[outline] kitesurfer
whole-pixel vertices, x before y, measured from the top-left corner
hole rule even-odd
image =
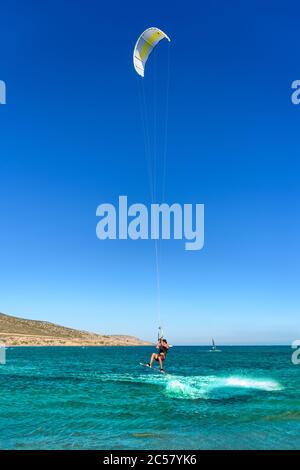
[[[147,365],[151,368],[154,360],[158,361],[160,366],[160,371],[164,373],[163,364],[164,360],[166,359],[166,355],[170,347],[166,339],[162,337],[158,340],[156,347],[159,351],[158,353],[152,353],[150,361]]]

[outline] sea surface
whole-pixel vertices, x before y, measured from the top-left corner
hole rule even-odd
[[[139,361],[146,362],[152,351],[151,347],[24,347],[7,348],[7,365],[0,365],[0,449],[257,449],[300,449],[300,365],[296,366],[291,363],[292,348],[286,347],[222,347],[222,352],[212,353],[205,347],[182,347],[172,347],[165,364],[168,375],[163,375],[140,366]]]

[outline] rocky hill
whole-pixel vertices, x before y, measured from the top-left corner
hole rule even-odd
[[[136,346],[149,345],[150,343],[141,340],[132,336],[122,335],[102,335],[74,329],[43,321],[30,320],[16,317],[0,313],[0,342],[4,342],[8,346]]]

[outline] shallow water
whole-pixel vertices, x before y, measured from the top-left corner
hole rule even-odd
[[[279,449],[300,449],[300,367],[291,363],[291,349],[287,347],[223,347],[221,353],[209,353],[205,347],[175,347],[169,352],[165,367],[169,375],[163,375],[139,366],[139,361],[146,362],[153,348],[143,347],[73,347],[46,347],[42,348],[8,348],[7,353],[7,364],[0,366],[1,399],[0,404],[0,448],[5,449]]]

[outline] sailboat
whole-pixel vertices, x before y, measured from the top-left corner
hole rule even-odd
[[[221,350],[219,349],[217,349],[217,345],[216,347],[215,342],[213,338],[212,339],[212,349],[208,350],[211,352],[221,352]]]

